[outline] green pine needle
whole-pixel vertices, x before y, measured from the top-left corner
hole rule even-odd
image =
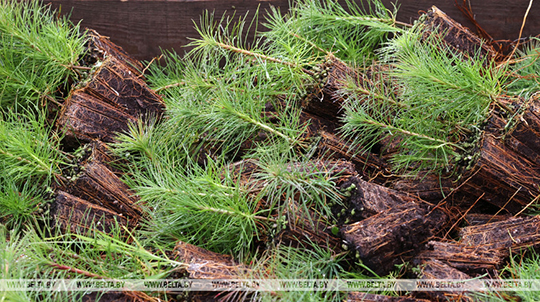
[[[256,184],[263,185],[259,194],[262,199],[266,200],[267,206],[271,209],[277,209],[278,214],[282,216],[282,211],[288,208],[288,205],[294,200],[305,210],[304,213],[308,213],[308,209],[313,209],[318,212],[321,216],[329,219],[332,215],[329,204],[341,203],[341,199],[338,193],[334,182],[335,178],[329,176],[332,172],[333,167],[324,167],[329,170],[320,170],[313,164],[315,160],[303,156],[299,156],[291,146],[286,144],[272,144],[273,148],[259,148],[249,157],[256,158],[260,171],[253,174],[251,181]],[[303,213],[294,213],[300,217]],[[289,221],[291,224],[295,221]]]
[[[281,77],[283,65],[267,65],[252,63],[245,56],[232,53],[201,50],[201,53],[194,53],[181,61],[175,54],[167,54],[169,64],[165,71],[154,70],[148,80],[155,86],[168,87],[162,90],[166,101],[170,119],[167,123],[167,127],[176,128],[174,132],[191,134],[207,147],[220,149],[222,153],[234,156],[245,142],[259,139],[261,133],[267,136],[281,139],[289,143],[302,145],[300,137],[305,125],[300,125],[298,119],[299,110],[295,100],[298,89],[295,89],[294,82],[289,82]],[[282,111],[276,114],[279,120],[271,123],[264,113],[267,104],[274,104]],[[285,104],[278,106],[278,100],[275,95],[280,95]]]
[[[0,178],[0,221],[2,221],[11,228],[20,225],[24,225],[30,223],[34,216],[44,209],[46,202],[43,198],[44,194],[44,188],[40,183],[26,182],[21,185],[14,183],[12,179]]]
[[[65,17],[61,18],[48,6],[44,6],[40,1],[26,1],[8,0],[0,2],[0,77],[4,80],[0,81],[0,106],[4,107],[16,104],[41,104],[53,100],[61,88],[66,85],[68,79],[76,79],[78,75],[76,70],[77,62],[84,51],[84,37],[79,31],[79,25],[74,25]]]
[[[271,279],[298,280],[310,280],[335,279],[344,278],[345,269],[344,268],[344,255],[337,255],[332,251],[323,249],[314,244],[312,244],[310,249],[302,249],[286,246],[278,246],[265,252],[256,263],[254,271]],[[325,301],[327,302],[344,300],[344,293],[330,290],[326,291],[298,291],[290,290],[292,291],[264,292],[257,293],[262,301]],[[253,278],[260,278],[258,275]]]
[[[0,161],[2,164],[0,170],[5,176],[17,182],[32,181],[41,182],[44,187],[49,186],[55,178],[62,174],[61,165],[68,162],[66,156],[60,150],[60,137],[53,132],[51,126],[48,125],[43,112],[34,112],[20,113],[9,111],[0,118]]]
[[[365,96],[353,98],[348,102],[344,122],[343,133],[354,141],[369,148],[386,137],[399,141],[398,151],[392,160],[394,170],[407,174],[416,174],[422,170],[430,170],[439,173],[446,173],[452,171],[457,159],[474,147],[480,133],[481,125],[486,119],[491,105],[501,91],[501,85],[503,70],[495,68],[491,63],[479,58],[468,59],[452,51],[434,36],[423,38],[421,32],[415,28],[389,41],[380,52],[391,67],[386,74],[398,88],[396,97],[389,96],[387,100],[379,98],[367,101]]]
[[[297,48],[301,44],[305,46],[313,45],[311,52],[323,51],[327,54],[331,52],[337,57],[353,65],[368,61],[376,57],[375,50],[394,35],[402,32],[404,27],[410,26],[396,21],[397,7],[392,11],[388,9],[378,0],[371,0],[364,2],[359,5],[352,1],[347,0],[344,7],[336,1],[303,0],[293,3],[287,15],[282,16],[278,8],[272,8],[265,25],[271,30],[262,34],[278,45],[293,45]]]
[[[147,227],[156,232],[161,236],[175,240],[182,240],[220,252],[248,253],[258,233],[256,221],[265,221],[264,211],[259,211],[255,209],[256,204],[248,194],[226,171],[222,163],[208,159],[206,167],[202,168],[194,164],[183,167],[161,163],[146,167],[145,171],[134,174],[136,184],[131,185],[149,209],[150,220]]]
[[[510,68],[514,75],[509,77],[512,79],[510,83],[508,83],[506,87],[510,95],[522,96],[527,99],[540,89],[540,80],[538,75],[540,72],[540,40],[537,38],[533,38],[524,48],[522,51],[518,50],[519,57],[516,59],[517,63],[513,64]]]

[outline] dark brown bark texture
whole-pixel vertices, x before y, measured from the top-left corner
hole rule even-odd
[[[491,273],[495,270],[502,268],[507,253],[497,250],[486,248],[476,245],[469,245],[459,242],[429,241],[425,249],[416,256],[415,260],[421,262],[435,259],[462,271],[466,273],[474,275],[478,274]]]
[[[472,280],[471,276],[468,275],[455,268],[435,259],[431,259],[422,263],[421,268],[420,278],[428,283],[430,279],[463,280]],[[467,296],[467,292],[461,291],[429,291],[425,293],[434,301],[464,301],[471,302],[475,300]]]
[[[138,198],[121,179],[121,173],[114,168],[115,157],[109,152],[105,143],[115,142],[116,134],[128,131],[130,123],[136,123],[139,119],[160,118],[164,109],[164,105],[159,96],[146,85],[142,76],[142,64],[128,55],[125,51],[94,31],[89,31],[88,53],[82,60],[88,64],[100,65],[91,75],[90,79],[83,88],[72,91],[64,103],[57,122],[58,128],[65,134],[64,145],[75,148],[87,142],[86,151],[73,174],[59,186],[53,207],[55,211],[53,224],[63,229],[72,229],[79,227],[88,228],[94,224],[98,230],[109,232],[114,223],[131,228],[136,227],[143,212],[138,204]]]
[[[425,242],[434,236],[446,223],[447,216],[439,211],[430,211],[412,202],[406,202],[398,206],[381,212],[368,218],[349,225],[344,225],[341,229],[342,236],[356,253],[357,258],[379,275],[384,275],[393,270],[395,264],[399,264],[409,259],[424,247]]]
[[[127,218],[115,212],[101,206],[94,204],[65,192],[61,191],[57,191],[57,195],[51,209],[53,220],[53,225],[64,230],[68,230],[72,232],[82,231],[84,232],[93,229],[107,233],[111,231],[116,224],[123,226],[129,226]]]
[[[429,28],[424,33],[424,38],[426,39],[430,36],[434,35],[439,36],[437,40],[441,40],[456,53],[461,53],[468,58],[479,56],[487,62],[496,58],[498,55],[495,49],[484,41],[479,37],[472,33],[469,29],[464,27],[451,18],[445,13],[435,6],[434,6],[427,12],[424,24]]]

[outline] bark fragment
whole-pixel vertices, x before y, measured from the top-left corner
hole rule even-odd
[[[101,63],[100,67],[95,71],[92,78],[85,87],[85,92],[109,103],[113,106],[132,116],[140,118],[145,118],[150,115],[156,118],[160,117],[164,109],[164,105],[160,97],[148,87],[144,81],[138,76],[134,74],[120,61],[112,57]]]
[[[505,210],[506,213],[516,214],[536,196],[540,194],[537,184],[540,182],[540,168],[522,156],[507,147],[499,140],[491,134],[487,133],[484,137],[479,152],[479,157],[473,168],[461,178],[468,181],[462,186],[461,191],[466,193],[470,196],[479,197],[483,194],[483,200]]]
[[[411,203],[423,203],[418,197],[397,191],[369,182],[363,180],[357,177],[351,177],[349,180],[341,185],[342,192],[347,195],[350,194],[348,202],[347,212],[340,215],[338,214],[339,217],[344,216],[350,218],[350,221],[358,221],[372,216],[398,207],[404,204]]]
[[[341,231],[343,237],[356,252],[358,258],[378,275],[386,275],[393,269],[394,265],[411,258],[417,251],[421,249],[426,241],[434,236],[445,224],[447,218],[445,214],[438,210],[430,211],[412,202],[407,202],[393,208],[386,210],[361,221],[348,225],[342,226]]]
[[[342,113],[343,99],[339,95],[339,90],[343,88],[348,80],[355,80],[358,76],[357,71],[353,69],[340,60],[330,55],[327,62],[320,67],[326,71],[326,79],[320,90],[316,90],[313,94],[307,97],[302,104],[303,109],[308,112],[338,124],[340,123],[339,117]]]
[[[452,49],[463,54],[470,59],[479,56],[480,58],[490,60],[495,58],[498,54],[495,49],[469,30],[451,18],[435,6],[433,6],[427,13],[424,22],[427,28],[424,33],[424,37],[431,35],[438,35],[442,41]]]
[[[121,179],[110,170],[103,164],[99,162],[92,161],[87,163],[84,167],[83,171],[70,183],[64,189],[66,192],[89,201],[93,203],[129,217],[135,220],[140,219],[142,211],[137,204],[138,198]]]
[[[435,259],[423,262],[421,268],[420,279],[428,283],[430,279],[463,280],[471,280],[472,277],[440,261]],[[464,291],[455,290],[453,291],[430,291],[426,292],[430,297],[436,301],[474,301],[472,298],[468,297]],[[434,285],[432,288],[436,288]]]
[[[501,97],[497,99],[497,103],[516,112],[513,116],[498,108],[494,108],[487,126],[488,130],[501,139],[507,147],[536,165],[540,165],[540,100],[537,95],[533,95],[530,99],[526,100],[522,98],[516,99],[518,100]]]
[[[430,241],[427,245],[427,249],[419,253],[416,257],[416,261],[422,262],[429,261],[434,259],[473,276],[479,274],[489,273],[501,268],[503,266],[506,254],[498,250],[487,249],[481,246],[473,246],[455,242],[450,242]]]
[[[245,265],[236,263],[231,255],[220,254],[198,247],[194,245],[179,241],[176,245],[173,252],[173,256],[176,261],[182,262],[188,264],[186,270],[190,279],[244,279],[250,277],[252,274],[252,270]]]
[[[426,174],[420,173],[420,175],[414,178],[397,178],[389,183],[389,187],[397,191],[410,194],[417,196],[423,200],[437,203],[443,199],[444,197],[449,195],[456,186],[455,180],[449,177],[445,177],[432,174]],[[461,199],[459,196],[457,199]]]
[[[479,247],[492,251],[497,251],[507,256],[510,252],[514,253],[531,247],[536,248],[540,243],[540,216],[529,216],[525,217],[511,218],[503,221],[493,222],[482,225],[469,226],[461,229],[459,233],[461,238],[460,244]]]
[[[89,38],[87,47],[89,50],[88,56],[92,57],[88,65],[93,65],[97,61],[104,61],[108,58],[112,57],[117,59],[123,63],[131,72],[137,76],[142,77],[142,72],[144,67],[141,62],[132,58],[124,49],[110,41],[109,38],[101,35],[96,31],[91,29],[87,31],[87,35]]]
[[[103,101],[88,94],[82,90],[75,90],[70,96],[65,103],[57,123],[62,132],[64,133],[69,144],[78,145],[80,141],[88,142],[92,140],[100,140],[104,142],[114,142],[116,133],[124,132],[128,130],[128,123],[136,123],[136,118],[113,106]]]
[[[94,229],[107,233],[111,232],[116,224],[127,227],[133,227],[135,222],[130,221],[125,217],[113,211],[82,199],[60,190],[58,190],[55,200],[52,206],[52,215],[53,219],[52,224],[64,231],[68,230],[72,232],[83,231],[87,231]]]
[[[300,248],[305,248],[312,249],[314,244],[325,250],[331,250],[337,254],[344,252],[341,246],[341,239],[331,233],[332,227],[328,221],[328,218],[316,213],[312,210],[303,207],[295,201],[291,201],[287,206],[285,213],[288,222],[285,228],[277,234],[274,239],[278,244],[282,244],[286,246],[294,246]]]
[[[476,213],[466,214],[465,219],[466,223],[470,226],[488,224],[486,223],[495,222],[506,220],[512,217],[513,216],[507,215],[496,215],[486,214]]]
[[[378,156],[370,152],[363,150],[359,147],[352,146],[340,137],[332,133],[324,131],[321,131],[318,146],[319,153],[326,158],[343,159],[351,162],[355,165],[356,171],[371,181],[380,184],[386,183],[392,174],[388,169],[386,162],[382,161]]]

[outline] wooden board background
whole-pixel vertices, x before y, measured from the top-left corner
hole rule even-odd
[[[53,7],[59,9],[62,14],[71,13],[71,21],[80,22],[82,26],[94,29],[103,35],[109,36],[113,42],[117,43],[137,59],[149,60],[161,53],[160,49],[173,49],[181,53],[185,51],[184,45],[189,44],[189,37],[198,37],[192,20],[198,21],[203,10],[215,11],[220,17],[224,12],[242,15],[249,11],[252,15],[260,4],[261,13],[272,5],[286,10],[290,0],[125,0],[45,0],[46,3],[51,3]],[[520,28],[529,2],[528,0],[471,0],[471,7],[479,24],[496,39],[516,40],[519,35]],[[459,22],[468,27],[474,28],[456,7],[453,0],[401,0],[397,20],[411,22],[419,16],[419,11],[427,11],[431,6],[435,5]],[[523,32],[524,36],[534,36],[540,34],[540,3],[533,3]],[[392,7],[393,0],[382,0],[388,8]]]

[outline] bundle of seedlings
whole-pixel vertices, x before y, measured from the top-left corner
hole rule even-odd
[[[188,55],[165,52],[162,63],[149,66],[149,75],[142,75],[143,66],[105,38],[92,31],[79,34],[79,28],[34,2],[5,1],[0,17],[5,91],[1,93],[3,110],[0,153],[4,173],[0,206],[6,210],[1,219],[11,229],[0,233],[5,259],[20,259],[16,267],[0,261],[2,278],[59,277],[74,279],[141,278],[241,279],[343,279],[411,276],[412,271],[421,271],[420,278],[465,278],[499,274],[510,254],[537,246],[537,218],[509,218],[508,213],[519,215],[536,202],[536,154],[524,150],[536,150],[536,106],[534,72],[538,66],[537,46],[523,51],[523,60],[515,65],[501,64],[493,49],[482,45],[481,40],[434,7],[413,26],[396,21],[395,13],[376,0],[359,5],[347,0],[345,7],[333,1],[299,0],[285,16],[277,8],[271,9],[261,32],[250,42],[245,36],[256,23],[245,16],[237,22],[204,14],[198,27],[201,37],[193,41]],[[116,293],[102,298],[221,300],[310,300],[333,301],[368,299],[420,300],[415,298],[327,291],[299,292],[266,292],[254,288],[247,292],[227,291],[219,293]],[[462,221],[485,212],[496,215],[455,232]],[[65,293],[70,298],[101,298],[83,293]],[[77,49],[77,54],[64,60],[60,54]],[[499,238],[495,243],[485,241],[483,235]],[[433,293],[431,300],[453,296]],[[146,79],[163,100],[145,85]],[[65,299],[52,293],[47,299]],[[408,261],[420,269],[409,270]],[[33,299],[31,292],[22,299]]]

